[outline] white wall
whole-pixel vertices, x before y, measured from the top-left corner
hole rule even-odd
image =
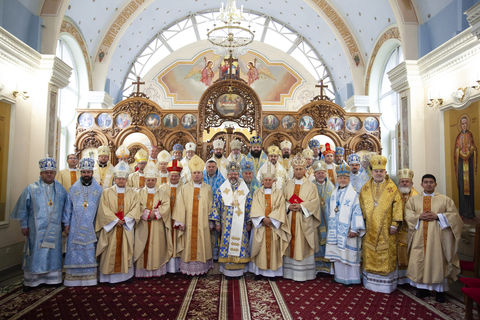
[[[41,55],[0,27],[0,81],[0,100],[11,105],[12,111],[10,126],[10,137],[7,190],[7,216],[12,211],[19,196],[25,187],[39,178],[38,160],[46,155],[48,150],[47,142],[49,137],[48,128],[49,121],[47,117],[49,106],[55,107],[56,101],[50,102],[50,92],[66,85],[70,74],[70,68],[60,60],[51,55]],[[0,270],[2,270],[21,263],[24,238],[21,234],[18,222],[8,218],[0,223]],[[14,97],[13,91],[25,91],[28,98]]]

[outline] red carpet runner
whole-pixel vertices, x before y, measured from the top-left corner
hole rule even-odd
[[[40,288],[24,294],[19,288],[0,296],[0,319],[218,319],[343,319],[464,319],[462,302],[450,301],[444,304],[435,303],[433,297],[423,301],[416,298],[413,290],[399,290],[389,295],[371,292],[360,286],[348,287],[335,283],[330,279],[318,279],[302,283],[281,279],[275,282],[264,280],[255,281],[251,275],[237,280],[227,280],[219,275],[211,275],[207,277],[189,278],[179,275],[167,275],[166,277],[146,279],[134,279],[130,282],[112,286],[102,285],[94,287],[60,288]]]

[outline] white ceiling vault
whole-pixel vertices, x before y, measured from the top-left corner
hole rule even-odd
[[[116,90],[110,94],[115,97],[120,93],[122,85],[136,58],[158,33],[175,22],[199,12],[219,9],[222,0],[179,0],[175,1],[161,0],[70,0],[65,16],[69,17],[80,30],[86,43],[88,53],[94,66],[99,63],[99,53],[104,51],[106,64],[103,74],[94,68],[94,77],[103,77],[102,83],[108,78]],[[355,66],[351,52],[346,44],[350,39],[342,39],[343,34],[326,18],[326,14],[321,10],[326,6],[332,8],[343,22],[361,56],[360,63],[363,67],[367,64],[378,37],[389,27],[396,25],[395,17],[390,5],[392,1],[382,0],[369,0],[367,6],[365,1],[353,0],[237,0],[237,7],[243,5],[244,9],[269,16],[287,26],[308,41],[321,58],[331,77],[341,101],[347,100],[347,86],[353,82],[351,67]],[[425,4],[425,0],[418,0],[422,5],[414,4],[416,10],[423,9],[418,15],[427,20],[429,10],[433,12],[437,8]],[[108,51],[104,50],[106,42],[111,44]],[[441,6],[453,0],[441,0]]]

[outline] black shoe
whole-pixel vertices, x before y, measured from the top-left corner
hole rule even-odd
[[[48,284],[47,286],[51,288],[57,288],[62,286],[62,283],[58,283],[56,284]]]
[[[23,285],[23,292],[26,293],[27,293],[35,289],[35,287],[32,287]]]
[[[261,275],[255,275],[254,280],[256,281],[263,280],[263,276]]]
[[[444,292],[436,292],[435,299],[436,301],[440,303],[444,303],[446,301],[445,294]]]
[[[428,290],[424,289],[417,289],[416,293],[416,297],[420,298],[424,298],[428,296],[429,296],[430,292]]]

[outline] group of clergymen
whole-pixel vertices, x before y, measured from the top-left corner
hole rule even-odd
[[[386,157],[369,152],[362,158],[353,152],[345,163],[343,148],[331,149],[329,143],[322,147],[317,140],[311,140],[304,151],[292,157],[290,141],[283,141],[279,147],[272,145],[263,152],[261,137],[255,136],[250,139],[250,152],[246,155],[241,153],[242,143],[236,139],[230,143],[231,153],[226,159],[223,140],[213,141],[213,156],[205,162],[195,154],[196,144],[174,145],[172,153],[152,148],[150,155],[142,149],[137,152],[133,166],[126,163],[130,152],[123,146],[117,149],[118,164],[114,167],[109,161],[110,149],[105,146],[98,147],[98,161],[85,157],[78,162],[75,155],[68,155],[68,168],[60,172],[56,182],[56,161],[48,157],[39,161],[41,178],[27,187],[20,197],[11,217],[20,220],[22,232],[26,237],[24,261],[24,288],[28,289],[43,284],[62,284],[62,230],[67,236],[63,268],[65,275],[64,284],[68,286],[96,285],[97,281],[115,283],[125,281],[133,277],[155,277],[178,272],[190,275],[205,275],[218,259],[221,273],[228,277],[238,277],[250,271],[258,278],[282,277],[299,281],[311,280],[318,276],[333,276],[335,281],[347,285],[363,283],[367,289],[390,294],[400,284],[409,284],[417,288],[417,295],[423,297],[435,290],[437,301],[444,301],[443,291],[448,290],[448,279],[455,279],[459,271],[457,252],[462,226],[462,222],[452,199],[435,192],[436,180],[430,173],[422,176],[423,193],[419,194],[413,187],[413,171],[402,168],[397,174],[398,188],[386,173]]]

